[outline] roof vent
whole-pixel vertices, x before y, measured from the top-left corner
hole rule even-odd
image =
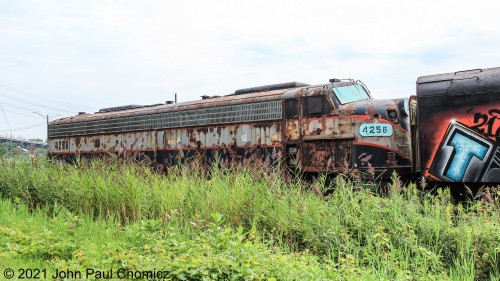
[[[308,84],[297,82],[286,82],[288,83],[283,83],[268,85],[255,87],[247,88],[236,90],[234,94],[230,94],[227,96],[246,94],[260,92],[264,92],[276,90],[287,89],[300,87],[311,86]]]
[[[99,113],[112,112],[126,110],[139,108],[145,106],[139,105],[127,105],[123,106],[120,106],[104,108],[99,110]]]
[[[203,100],[217,98],[222,96],[216,95],[211,96],[207,95],[202,95],[204,96],[201,96],[202,101]]]

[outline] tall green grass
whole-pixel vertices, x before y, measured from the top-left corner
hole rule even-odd
[[[386,197],[377,196],[369,189],[357,186],[344,177],[337,177],[332,184],[335,191],[327,196],[319,195],[299,180],[286,180],[280,169],[219,168],[206,173],[196,165],[173,168],[168,175],[157,174],[147,167],[122,161],[97,161],[60,166],[45,160],[4,160],[0,166],[0,193],[2,197],[21,201],[32,209],[50,209],[57,205],[79,215],[84,215],[97,220],[118,220],[123,225],[150,219],[168,222],[175,217],[185,233],[192,233],[198,225],[214,220],[212,214],[222,214],[226,226],[234,228],[241,227],[246,233],[251,233],[287,252],[311,253],[320,257],[324,265],[333,263],[335,268],[344,268],[355,272],[365,268],[381,278],[398,279],[443,279],[464,280],[500,278],[500,204],[497,195],[491,202],[475,201],[453,205],[449,191],[440,191],[434,197],[419,190],[412,184],[402,187],[396,177]]]
[[[379,275],[372,270],[366,270],[359,274],[334,266],[332,262],[325,263],[312,253],[291,254],[260,240],[253,234],[244,232],[243,228],[234,229],[223,224],[224,220],[221,214],[212,214],[212,222],[201,222],[187,232],[179,219],[173,218],[168,223],[157,220],[145,220],[121,226],[110,219],[104,220],[79,217],[61,207],[47,208],[31,211],[25,204],[0,198],[0,270],[13,269],[17,278],[22,268],[43,271],[36,279],[49,280],[56,270],[63,271],[81,272],[81,278],[56,278],[55,280],[87,279],[130,280],[135,278],[124,276],[122,269],[130,272],[159,271],[166,280],[307,280],[374,279]],[[94,274],[86,276],[87,269],[104,272],[109,275],[98,277]],[[140,277],[134,275],[136,279],[151,280],[165,280],[146,275]]]

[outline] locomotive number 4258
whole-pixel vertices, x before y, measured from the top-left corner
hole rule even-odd
[[[388,124],[382,124],[378,123],[376,124],[362,124],[359,128],[360,135],[364,137],[374,137],[387,136],[391,136],[393,133],[393,129],[392,125]]]

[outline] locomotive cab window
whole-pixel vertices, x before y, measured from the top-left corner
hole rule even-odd
[[[320,96],[311,96],[306,98],[305,100],[306,106],[303,108],[307,110],[304,115],[310,118],[317,118],[322,116],[323,115],[328,115],[333,110],[333,106],[330,103],[326,98],[326,97],[322,95]]]
[[[333,86],[332,89],[333,93],[341,104],[345,104],[362,100],[371,99],[370,95],[367,92],[363,86],[359,84],[347,84],[349,85],[337,86]]]
[[[285,118],[288,119],[297,119],[298,117],[298,101],[295,99],[285,100]]]

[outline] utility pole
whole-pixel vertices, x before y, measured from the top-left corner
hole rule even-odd
[[[12,132],[11,130],[10,137],[10,144],[11,142],[10,147],[11,153],[11,157],[15,156],[14,155],[15,150],[13,148],[13,137]],[[16,147],[17,149],[17,146]]]
[[[5,157],[7,158],[9,157],[8,153],[9,155],[9,146],[10,146],[8,142],[8,133],[5,133],[5,140],[4,144],[5,150]]]
[[[47,146],[48,146],[49,130],[49,115],[44,115],[38,112],[32,112],[42,117],[46,118],[46,131],[47,129],[46,140]]]

